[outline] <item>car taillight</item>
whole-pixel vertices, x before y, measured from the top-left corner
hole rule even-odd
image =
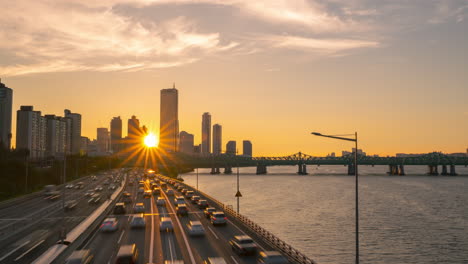
[[[224,217],[224,220],[227,220],[227,217]]]
[[[104,225],[103,223],[100,227],[100,228],[104,227]]]

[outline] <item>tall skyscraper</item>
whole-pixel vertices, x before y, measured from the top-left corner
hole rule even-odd
[[[107,128],[97,128],[97,152],[104,153],[108,152],[110,149],[109,150],[110,141],[109,132]]]
[[[117,153],[121,151],[122,143],[122,121],[119,115],[118,117],[114,117],[111,121],[110,126],[110,131],[111,149],[113,153]]]
[[[45,115],[46,123],[46,156],[59,157],[63,156],[65,152],[66,142],[66,133],[67,135],[66,127],[66,121],[64,118],[53,115]]]
[[[11,132],[12,116],[12,102],[13,90],[2,83],[0,78],[0,145],[10,150],[11,146],[11,140],[12,136]]]
[[[173,88],[166,89],[162,89],[160,96],[160,121],[159,148],[167,152],[176,152],[178,145],[179,128],[178,113],[178,90],[176,89],[174,84]]]
[[[67,137],[69,141],[68,143],[67,141],[68,147],[68,148],[72,154],[78,154],[80,153],[81,145],[81,118],[82,120],[81,114],[76,113],[72,113],[70,110],[66,109],[64,111],[65,117],[70,119],[69,120],[67,126],[67,133],[68,133]]]
[[[186,132],[187,131],[183,131],[181,132],[180,133],[180,142],[179,151],[185,153],[189,154],[193,154],[194,152],[194,135]]]
[[[128,132],[127,134],[128,138],[133,139],[137,139],[135,138],[141,137],[141,131],[139,119],[135,118],[137,117],[133,115],[130,120],[129,118],[128,121]]]
[[[216,125],[213,125],[213,154],[219,155],[222,151],[222,126],[218,124],[214,124]]]
[[[34,111],[33,106],[21,106],[17,113],[16,145],[17,149],[29,149],[29,157],[34,160],[35,159],[40,159],[45,157],[46,141],[46,119],[42,117],[40,111]]]
[[[244,140],[243,143],[243,155],[246,156],[252,157],[252,145],[251,141],[247,140]]]
[[[207,112],[205,112],[202,116],[202,135],[201,152],[202,154],[206,154],[211,153],[211,115]]]
[[[236,155],[237,151],[236,146],[236,141],[228,141],[226,145],[226,154],[235,155]]]

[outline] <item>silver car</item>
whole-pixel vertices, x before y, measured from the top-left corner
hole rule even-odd
[[[146,225],[144,217],[142,215],[138,215],[136,216],[132,216],[132,219],[130,223],[131,228],[145,228]]]
[[[100,228],[100,231],[105,232],[112,232],[117,230],[118,228],[118,222],[116,218],[106,218]]]
[[[188,225],[188,234],[191,236],[203,236],[205,235],[205,231],[203,227],[203,226],[200,221],[190,221]]]
[[[157,206],[164,206],[165,204],[165,199],[161,197],[158,197],[157,201],[156,202]]]
[[[225,212],[215,212],[211,214],[211,218],[210,220],[213,225],[225,225],[227,222],[227,218],[224,213]]]
[[[160,230],[161,232],[166,231],[172,232],[174,228],[173,229],[173,224],[171,218],[169,217],[162,217],[160,221]]]

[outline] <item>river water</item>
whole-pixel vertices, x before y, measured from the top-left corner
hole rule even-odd
[[[378,264],[383,263],[468,263],[468,168],[457,166],[458,176],[425,176],[426,166],[405,166],[407,176],[389,176],[384,173],[388,170],[386,166],[360,166],[360,263]],[[297,167],[282,166],[280,167],[268,167],[268,175],[255,175],[255,168],[240,168],[240,190],[243,196],[240,200],[240,212],[319,263],[347,264],[354,263],[355,251],[354,177],[345,175],[346,167],[340,166],[308,166],[309,175],[303,176],[296,175]],[[201,190],[236,208],[236,168],[233,175],[210,175],[208,169],[199,169],[198,185]],[[196,174],[195,172],[182,175],[186,183],[196,186]]]

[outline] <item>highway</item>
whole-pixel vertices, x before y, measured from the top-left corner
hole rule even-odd
[[[84,188],[80,189],[67,189],[62,186],[60,188],[60,193],[64,192],[64,196],[58,198],[53,200],[46,199],[44,195],[34,196],[20,203],[0,209],[0,263],[30,263],[51,246],[57,243],[60,237],[60,233],[65,226],[65,232],[68,232],[81,222],[95,210],[99,204],[88,204],[89,197],[84,196],[86,191],[93,190],[99,185],[105,188],[101,193],[101,202],[107,197],[107,191],[110,193],[114,190],[105,190],[107,186],[103,184],[109,174],[104,173],[98,175],[95,181],[89,177],[85,177],[74,181],[74,183],[80,181],[84,183]],[[66,211],[62,210],[62,197],[65,197],[66,201],[73,200],[77,200],[77,205],[72,209]],[[116,176],[120,172],[115,172],[111,174]]]
[[[174,190],[175,195],[182,195],[169,183],[166,192],[161,192],[161,197],[165,198],[166,206],[156,206],[157,195],[153,195],[149,198],[144,198],[142,194],[138,194],[138,182],[141,178],[138,176],[134,178],[134,186],[126,186],[125,191],[130,192],[133,199],[132,203],[127,205],[127,214],[121,215],[111,215],[107,217],[117,217],[120,226],[116,232],[106,233],[97,230],[80,249],[90,249],[94,256],[94,263],[115,263],[120,245],[135,244],[139,252],[138,263],[164,263],[164,261],[182,260],[184,263],[201,264],[210,257],[222,257],[228,264],[237,264],[246,263],[250,264],[257,263],[257,256],[239,256],[232,251],[229,240],[238,235],[246,235],[235,219],[228,219],[228,223],[224,226],[213,226],[205,216],[203,211],[186,199],[189,212],[187,216],[177,216],[175,213],[174,196],[167,196],[167,190]],[[133,208],[136,203],[143,203],[145,207],[145,215],[146,225],[145,229],[131,229],[130,222],[133,212]],[[201,221],[205,230],[205,236],[199,237],[192,237],[188,235],[188,221]],[[160,217],[171,217],[174,227],[174,232],[159,232]],[[270,246],[257,239],[258,250],[275,250]],[[145,180],[145,191],[150,189],[149,180]]]

